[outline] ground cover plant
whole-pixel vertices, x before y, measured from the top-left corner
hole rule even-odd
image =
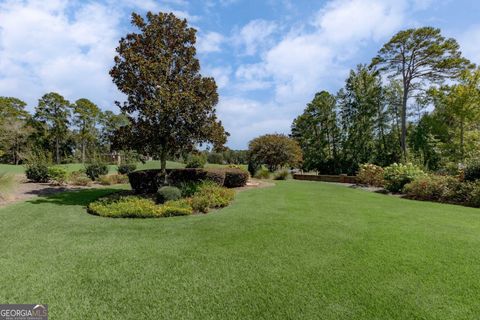
[[[52,319],[85,319],[85,313],[93,319],[143,318],[150,319],[377,319],[474,319],[480,312],[478,301],[480,267],[477,262],[480,239],[480,223],[478,209],[427,202],[411,201],[325,183],[289,180],[277,182],[275,187],[240,192],[233,204],[213,214],[163,219],[106,219],[85,213],[85,206],[94,199],[118,190],[110,188],[64,193],[17,204],[0,209],[0,226],[2,230],[0,276],[0,300],[7,304],[22,301],[40,301],[48,303]],[[29,255],[17,254],[28,249]]]

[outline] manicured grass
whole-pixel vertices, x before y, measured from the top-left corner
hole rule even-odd
[[[51,319],[394,319],[475,319],[480,313],[478,298],[480,294],[480,210],[441,204],[411,201],[318,182],[285,181],[272,188],[256,189],[239,193],[233,205],[208,215],[155,219],[111,219],[88,215],[83,208],[87,203],[112,189],[92,190],[62,194],[18,204],[0,209],[0,225],[2,232],[0,247],[0,302],[5,303],[48,303]]]

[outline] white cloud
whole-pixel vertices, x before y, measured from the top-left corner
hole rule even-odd
[[[218,52],[221,50],[221,44],[225,41],[224,36],[219,33],[215,32],[209,32],[205,34],[200,34],[197,38],[197,49],[199,53],[203,53]]]
[[[50,91],[58,91],[69,99],[74,100],[83,97],[89,98],[104,106],[111,106],[113,98],[119,96],[108,74],[109,67],[113,61],[114,52],[119,36],[117,32],[120,15],[106,6],[94,3],[88,3],[77,8],[73,16],[67,16],[67,1],[55,1],[45,2],[33,1],[21,2],[11,1],[3,4],[0,8],[0,67],[0,95],[11,95],[27,100],[31,109],[36,105],[36,100],[43,94]]]
[[[272,39],[271,38],[272,34],[277,30],[277,24],[273,22],[258,19],[260,20],[252,20],[242,28],[238,34],[235,34],[234,40],[237,45],[244,47],[245,53],[247,55],[256,55],[258,48],[263,48],[271,44]]]
[[[202,69],[202,75],[206,76],[210,76],[214,78],[218,87],[218,88],[222,89],[228,86],[230,82],[230,76],[232,72],[232,68],[228,66],[226,67],[217,67],[207,66],[203,68]]]

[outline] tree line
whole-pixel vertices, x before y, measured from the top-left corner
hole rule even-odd
[[[428,27],[401,31],[382,47],[369,65],[363,64],[350,71],[344,87],[335,94],[324,91],[320,91],[293,122],[291,135],[301,146],[304,157],[303,169],[335,174],[342,173],[354,174],[362,163],[372,163],[384,166],[397,162],[414,162],[429,170],[438,170],[453,166],[479,156],[480,134],[478,123],[480,115],[480,70],[462,56],[456,39],[442,37],[440,29]]]
[[[128,120],[124,115],[115,113],[111,111],[103,111],[93,102],[85,98],[79,99],[72,103],[56,92],[51,92],[42,96],[34,110],[33,115],[26,110],[27,103],[17,98],[11,97],[0,97],[0,159],[3,163],[20,164],[32,158],[42,157],[46,161],[52,161],[56,163],[84,162],[112,152],[112,137],[119,128],[127,124]]]

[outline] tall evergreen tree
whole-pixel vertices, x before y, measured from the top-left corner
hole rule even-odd
[[[97,139],[98,135],[96,126],[99,121],[100,116],[101,112],[97,105],[87,99],[83,98],[76,101],[72,107],[73,109],[73,124],[77,127],[78,131],[78,136],[80,141],[81,151],[81,160],[83,164],[85,162],[87,146],[94,144]]]
[[[127,101],[118,105],[123,112],[128,115],[130,122],[129,128],[122,130],[128,137],[132,148],[143,154],[158,155],[161,163],[161,169],[165,172],[167,156],[174,156],[191,150],[198,144],[209,142],[219,145],[226,142],[226,134],[215,114],[215,106],[218,101],[217,87],[213,78],[202,77],[200,73],[200,65],[195,53],[196,30],[188,26],[187,21],[179,19],[173,14],[160,13],[156,14],[148,12],[145,19],[136,13],[132,14],[132,24],[141,31],[129,34],[120,40],[115,59],[115,64],[110,73],[119,90],[127,96]]]
[[[46,130],[50,138],[54,141],[55,160],[58,165],[61,161],[61,157],[60,152],[62,145],[68,138],[70,111],[70,105],[69,101],[59,94],[54,92],[52,92],[44,95],[39,101],[34,118],[42,124]]]

